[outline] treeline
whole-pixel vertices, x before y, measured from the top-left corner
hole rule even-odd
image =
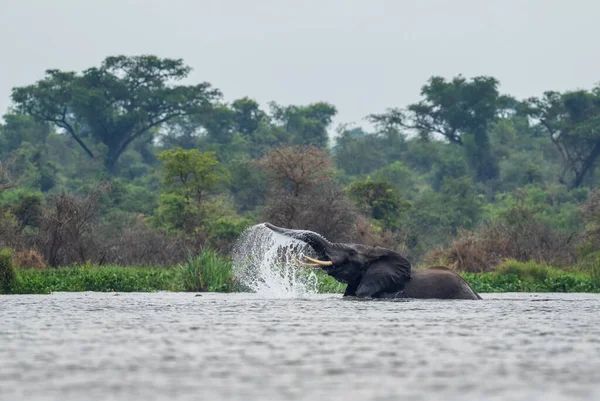
[[[117,57],[79,73],[49,70],[41,81],[12,89],[12,106],[0,127],[0,246],[13,248],[16,262],[23,266],[58,266],[80,263],[135,265],[167,265],[185,260],[189,253],[212,247],[225,255],[243,228],[266,220],[281,226],[318,231],[333,241],[353,241],[398,249],[416,263],[441,263],[469,271],[490,271],[505,260],[534,261],[559,267],[597,265],[600,255],[600,193],[595,189],[600,181],[600,87],[561,93],[549,91],[536,98],[518,100],[499,91],[499,83],[494,77],[433,77],[422,86],[420,102],[367,116],[372,129],[351,125],[331,126],[337,111],[334,105],[318,102],[306,105],[283,105],[272,102],[266,110],[250,97],[225,102],[220,91],[205,82],[193,85],[177,84],[191,72],[182,60],[162,59],[153,56]]]

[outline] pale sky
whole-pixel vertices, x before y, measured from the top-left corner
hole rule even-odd
[[[153,54],[162,57],[181,58],[194,69],[188,81],[207,81],[222,90],[227,102],[247,95],[265,105],[272,99],[284,105],[326,101],[335,105],[339,112],[336,123],[361,122],[365,115],[384,111],[387,107],[403,107],[418,100],[420,88],[431,75],[440,75],[450,78],[460,73],[466,76],[491,75],[499,79],[502,91],[521,98],[540,95],[546,90],[588,89],[600,82],[600,1],[592,0],[202,0],[0,0],[0,115],[9,108],[11,87],[30,84],[42,78],[45,70],[51,68],[79,71],[98,64],[108,55]]]

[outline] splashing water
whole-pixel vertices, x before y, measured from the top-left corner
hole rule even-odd
[[[259,224],[248,228],[240,236],[234,246],[232,254],[234,276],[244,285],[252,291],[264,296],[276,298],[297,298],[317,293],[318,278],[313,271],[299,265],[294,259],[304,255],[316,257],[316,255],[310,246],[300,241],[285,236],[272,231],[263,224]]]

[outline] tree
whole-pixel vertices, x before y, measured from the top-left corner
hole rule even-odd
[[[211,102],[220,96],[220,92],[214,89],[207,83],[187,86],[173,85],[172,81],[184,79],[192,70],[179,59],[161,59],[154,56],[145,55],[133,57],[121,56],[105,58],[100,67],[87,68],[82,74],[47,69],[45,78],[32,85],[12,89],[12,99],[18,110],[29,114],[41,121],[52,123],[72,137],[91,158],[96,158],[96,152],[87,140],[103,144],[106,148],[104,164],[109,173],[115,173],[118,159],[133,141],[148,133],[154,128],[176,117],[205,112],[211,108]]]
[[[44,145],[50,133],[50,128],[49,124],[36,122],[32,117],[25,114],[8,113],[3,116],[5,124],[0,126],[0,154],[10,153],[19,148],[24,142],[28,142],[34,145]]]
[[[0,161],[0,193],[6,190],[17,187],[17,183],[14,180],[12,173],[12,166],[14,165],[16,158],[14,155],[5,161]]]
[[[158,157],[163,163],[161,168],[163,189],[159,199],[159,205],[155,215],[157,223],[168,228],[181,231],[187,234],[201,237],[205,240],[211,225],[223,217],[229,217],[234,214],[233,209],[215,197],[218,187],[229,179],[229,172],[220,165],[214,152],[201,152],[197,149],[185,150],[177,148],[159,153]]]
[[[32,117],[26,114],[8,113],[4,115],[5,124],[0,127],[0,156],[10,154],[16,155],[13,171],[21,177],[21,186],[30,187],[36,187],[44,192],[54,187],[59,178],[56,164],[50,161],[47,143],[49,138],[52,133],[49,124],[36,122]]]
[[[373,133],[367,133],[360,128],[350,128],[347,126],[340,126],[338,129],[338,135],[336,139],[336,144],[333,149],[337,167],[343,170],[346,174],[353,175],[361,175],[370,173],[375,170],[382,168],[389,164],[401,159],[406,149],[406,139],[404,134],[398,127],[391,124],[376,123],[377,131]]]
[[[264,211],[262,215],[263,221],[268,221],[276,225],[299,229],[307,229],[318,232],[334,241],[351,240],[356,216],[350,204],[344,196],[343,190],[333,182],[334,169],[332,161],[325,151],[314,146],[298,146],[284,147],[286,146],[273,149],[255,164],[265,172],[269,182],[269,188]]]
[[[303,191],[310,186],[322,183],[331,180],[333,173],[333,165],[331,159],[325,152],[314,146],[305,146],[285,147],[273,148],[267,155],[255,163],[265,171],[270,182],[284,189],[288,190],[295,196],[300,196]]]
[[[347,187],[347,192],[349,196],[357,205],[364,214],[381,223],[383,228],[391,230],[399,227],[402,215],[411,208],[411,204],[404,199],[388,182],[382,181],[374,181],[369,178],[365,180],[356,181]]]
[[[314,145],[318,147],[326,147],[328,143],[328,135],[327,130],[337,112],[335,106],[324,102],[320,102],[303,106],[281,106],[275,103],[271,104],[273,117],[292,137],[293,143],[297,145]]]
[[[167,123],[161,133],[161,144],[163,148],[180,147],[185,149],[200,148],[213,150],[217,152],[221,161],[229,162],[241,158],[256,158],[261,156],[266,148],[280,144],[290,138],[283,128],[274,125],[270,116],[262,110],[257,102],[245,97],[236,100],[229,104],[222,103],[214,104],[212,108],[204,113],[176,118]]]
[[[260,105],[254,100],[244,97],[245,98],[238,99],[231,103],[231,108],[233,112],[236,131],[245,136],[251,136],[259,129],[261,122],[269,118],[264,111],[260,109]]]
[[[378,136],[366,133],[360,128],[348,129],[342,128],[340,133],[336,138],[336,143],[333,149],[335,157],[336,166],[342,170],[348,175],[355,176],[369,173],[386,165],[385,151],[383,141]]]
[[[171,150],[163,151],[158,155],[158,159],[163,162],[162,168],[163,172],[163,185],[171,191],[180,195],[187,199],[192,199],[199,203],[203,201],[206,194],[228,179],[228,173],[219,163],[214,152],[209,152],[203,153],[196,149],[186,150],[176,148]]]
[[[270,124],[270,118],[260,107],[258,103],[254,100],[245,97],[234,101],[229,105],[223,104],[213,108],[210,112],[205,115],[201,115],[196,118],[198,125],[205,128],[207,136],[210,141],[224,145],[230,145],[235,139],[235,134],[239,135],[246,141],[256,144],[260,144],[264,140],[260,136],[262,124]]]
[[[495,121],[503,107],[508,104],[509,98],[499,94],[498,87],[499,82],[494,77],[478,76],[469,81],[461,76],[455,77],[450,82],[441,77],[434,76],[422,87],[421,94],[425,99],[408,107],[408,114],[404,118],[403,124],[407,127],[417,130],[422,136],[427,137],[432,134],[437,134],[441,135],[450,142],[464,147],[470,164],[475,171],[476,178],[483,181],[498,177],[497,161],[492,157],[488,134],[488,129],[491,123]]]
[[[581,186],[585,179],[593,170],[600,155],[600,85],[589,91],[581,90],[562,93],[551,91],[544,93],[542,98],[530,98],[525,104],[525,109],[529,116],[538,121],[561,155],[564,167],[560,178],[564,182],[566,173],[570,171],[573,175],[571,187],[575,188]]]

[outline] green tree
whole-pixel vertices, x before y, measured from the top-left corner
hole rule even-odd
[[[344,129],[340,132],[333,150],[335,157],[336,166],[349,175],[356,176],[367,174],[386,165],[385,150],[381,139],[375,135],[364,132],[361,128],[354,128],[352,129]]]
[[[118,159],[132,142],[169,120],[177,117],[205,112],[210,109],[212,101],[221,95],[207,83],[188,86],[171,84],[172,82],[186,78],[191,70],[182,60],[163,59],[153,56],[146,55],[133,57],[121,56],[105,58],[100,67],[87,68],[82,74],[47,69],[45,78],[32,85],[12,89],[12,99],[19,111],[27,113],[39,120],[52,123],[70,135],[91,158],[95,157],[95,150],[86,142],[90,140],[105,145],[104,165],[109,172],[115,173]]]
[[[251,222],[238,216],[232,203],[219,189],[229,181],[230,174],[218,161],[214,152],[201,152],[195,149],[187,150],[173,149],[159,153],[158,158],[163,162],[162,169],[162,180],[163,188],[154,220],[158,224],[183,233],[200,242],[225,251],[230,247],[234,240]]]
[[[327,146],[328,142],[328,135],[327,130],[337,112],[335,106],[324,102],[320,102],[303,106],[281,106],[275,103],[271,103],[273,119],[287,132],[292,136],[293,143],[297,145],[314,145],[322,148]]]
[[[411,204],[404,199],[388,182],[382,181],[374,181],[369,178],[365,180],[356,181],[349,185],[346,190],[348,195],[364,214],[379,222],[384,229],[390,230],[398,227],[403,215],[411,208]]]
[[[416,130],[423,136],[427,137],[432,134],[440,134],[451,143],[455,143],[464,147],[468,161],[474,170],[477,179],[483,181],[496,178],[498,174],[497,162],[492,156],[488,134],[488,129],[491,123],[495,121],[501,109],[507,105],[509,98],[500,95],[498,89],[499,82],[493,77],[481,76],[468,80],[461,76],[456,77],[447,82],[443,77],[434,76],[422,88],[421,93],[423,100],[408,107],[408,114],[405,118],[404,125]]]
[[[220,165],[214,152],[201,152],[195,149],[187,150],[176,148],[159,153],[158,158],[162,162],[163,178],[162,182],[166,189],[170,192],[181,196],[187,200],[193,200],[198,203],[202,203],[207,193],[213,190],[220,184],[227,181],[229,177],[228,172]]]
[[[236,131],[245,136],[252,136],[259,129],[261,122],[262,122],[268,119],[267,114],[261,109],[259,104],[254,100],[247,97],[235,100],[231,105],[231,108],[233,112],[233,117]]]
[[[416,191],[414,173],[400,161],[396,161],[384,167],[373,172],[372,176],[375,181],[379,181],[388,182],[400,194],[410,199],[410,198]]]
[[[44,145],[51,131],[49,124],[36,122],[32,117],[25,114],[12,113],[8,113],[3,116],[5,124],[0,125],[0,154],[6,154],[17,150],[25,141],[34,145]]]
[[[526,112],[539,123],[560,153],[564,168],[561,175],[563,182],[568,171],[572,174],[571,187],[575,188],[581,186],[586,178],[594,169],[600,153],[600,85],[589,91],[581,90],[562,93],[551,91],[545,93],[542,98],[530,98],[525,105]]]
[[[338,135],[333,150],[337,167],[343,170],[346,174],[354,176],[368,174],[387,165],[403,158],[407,146],[405,135],[399,130],[394,127],[382,124],[377,126],[377,131],[373,133],[367,133],[361,128],[350,128],[342,125],[338,130]]]

